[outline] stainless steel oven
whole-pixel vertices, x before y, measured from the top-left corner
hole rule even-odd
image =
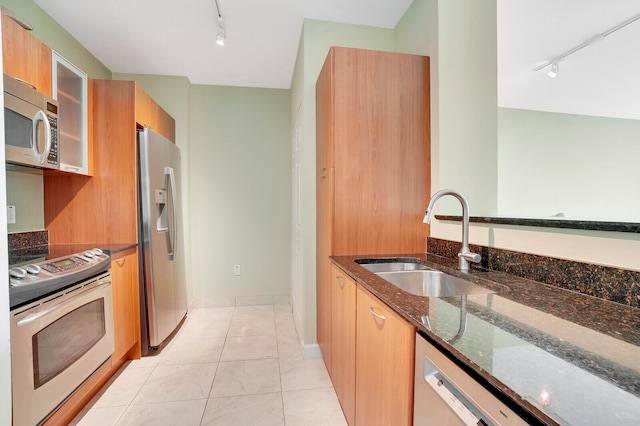
[[[102,269],[110,267],[110,258],[104,254],[98,260],[80,254],[25,266],[25,276],[18,278],[20,272],[13,268],[10,291],[21,288],[40,286],[40,295],[28,303],[23,301],[11,309],[11,353],[12,375],[13,425],[35,425],[41,423],[111,356],[114,350],[113,304],[111,282],[111,274],[108,270],[69,284],[76,272],[98,267]],[[66,278],[62,280],[55,274],[60,274]],[[23,299],[28,292],[22,291]]]

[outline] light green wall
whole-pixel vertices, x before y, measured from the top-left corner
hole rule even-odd
[[[290,290],[291,227],[290,95],[288,90],[224,87],[192,85],[190,127],[191,236],[193,277],[198,303],[206,304],[220,298],[237,296],[288,295]],[[234,264],[241,264],[241,276],[233,276]]]
[[[16,224],[7,224],[8,232],[25,232],[44,229],[44,221],[43,174],[42,170],[25,167],[7,165],[6,170],[7,205],[15,205],[16,209]]]
[[[431,128],[430,142],[431,148],[431,158],[436,160],[439,156],[440,134],[439,83],[438,27],[438,0],[415,0],[409,8],[394,30],[396,51],[404,53],[423,55],[430,57],[430,102],[431,108],[430,112]],[[431,194],[439,190],[439,161],[431,161]]]
[[[316,292],[315,288],[316,266],[316,253],[315,176],[316,170],[315,83],[330,47],[338,46],[393,51],[394,41],[392,30],[311,20],[305,20],[293,80],[291,94],[293,112],[292,123],[298,123],[300,136],[300,199],[296,201],[294,196],[294,203],[299,203],[301,223],[300,238],[301,256],[292,260],[294,273],[292,288],[296,323],[300,338],[306,346],[316,344]]]
[[[434,78],[433,73],[437,71],[438,31],[438,0],[414,0],[394,30],[395,50],[402,53],[415,54],[430,56],[431,70],[431,78]]]
[[[439,152],[436,158],[439,165],[437,180],[433,183],[439,188],[454,188],[464,194],[472,208],[472,215],[491,215],[496,213],[497,207],[497,75],[496,0],[456,0],[452,1],[440,1],[438,7],[438,53],[439,73],[437,82],[439,91]],[[461,208],[457,201],[449,197],[439,202],[440,213],[460,214]]]

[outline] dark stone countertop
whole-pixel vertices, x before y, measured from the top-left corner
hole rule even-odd
[[[476,269],[467,274],[457,271],[457,261],[430,254],[421,253],[383,256],[332,256],[334,263],[413,325],[435,345],[502,398],[506,398],[542,423],[578,425],[591,424],[636,424],[640,414],[640,309],[522,278],[504,272]],[[463,278],[494,290],[492,295],[467,295],[467,327],[462,339],[450,343],[459,329],[461,297],[435,298],[415,296],[405,292],[357,264],[354,260],[364,258],[397,258],[413,258],[430,268]]]
[[[20,247],[9,250],[9,267],[23,265],[29,263],[42,261],[71,255],[95,248],[100,248],[106,253],[112,256],[117,253],[136,247],[138,243],[110,243],[106,244],[48,244],[32,246]]]

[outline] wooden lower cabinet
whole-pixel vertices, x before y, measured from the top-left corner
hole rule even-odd
[[[137,248],[113,255],[111,268],[114,317],[115,349],[112,358],[113,362],[119,362],[125,355],[129,359],[140,358],[141,351],[140,346],[140,319]]]
[[[356,351],[356,425],[411,425],[413,414],[415,328],[394,312],[377,298],[358,285],[356,317],[357,324]]]
[[[329,289],[331,305],[330,338],[325,348],[330,348],[331,366],[331,379],[346,419],[349,425],[411,425],[413,416],[414,363],[415,351],[415,328],[377,298],[359,285],[337,266],[331,264]],[[318,328],[327,327],[319,322]]]
[[[316,299],[317,321],[317,338],[324,362],[330,375],[333,375],[332,360],[331,334],[332,322],[332,278],[331,278],[333,267],[329,256],[332,244],[331,222],[332,218],[331,208],[318,209],[317,216],[317,233],[316,237],[317,245],[316,270]],[[333,170],[323,170],[317,180],[317,204],[323,206],[331,206],[332,202]]]
[[[332,348],[332,380],[347,422],[351,425],[355,425],[355,410],[356,346],[356,283],[339,269],[332,265],[331,270],[332,320],[331,324]]]

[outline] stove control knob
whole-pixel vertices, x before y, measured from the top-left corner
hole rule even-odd
[[[86,250],[84,253],[84,256],[88,258],[93,258],[94,256],[94,252],[90,250]]]
[[[92,251],[94,254],[99,256],[104,254],[102,250],[98,248],[94,248],[93,250],[92,248]]]
[[[17,279],[21,279],[25,277],[27,274],[27,273],[24,269],[17,267],[13,267],[15,268],[11,268],[9,271],[10,276]]]
[[[41,270],[40,266],[33,264],[27,264],[25,268],[27,272],[33,275],[35,275],[39,274]]]

